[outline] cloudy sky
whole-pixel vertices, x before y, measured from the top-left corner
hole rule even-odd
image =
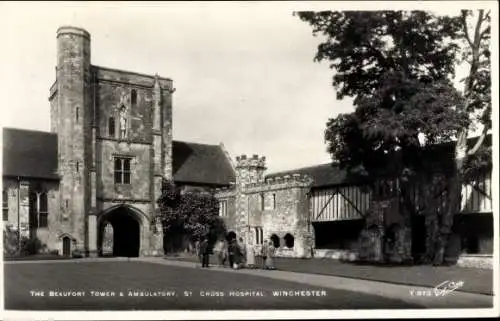
[[[267,157],[269,172],[329,162],[323,138],[323,133],[326,121],[340,112],[349,112],[352,108],[351,100],[337,101],[331,83],[332,72],[326,63],[314,63],[313,58],[320,39],[312,36],[311,27],[293,16],[290,4],[268,6],[264,4],[239,3],[176,3],[128,3],[0,3],[0,29],[2,33],[2,50],[0,54],[0,82],[2,86],[2,126],[49,131],[49,116],[48,91],[55,78],[56,48],[56,29],[63,24],[85,28],[92,36],[92,64],[138,72],[159,75],[173,79],[175,89],[173,111],[174,139],[211,144],[223,142],[230,154],[234,157],[240,154],[259,154]]]

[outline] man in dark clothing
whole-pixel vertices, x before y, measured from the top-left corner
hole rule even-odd
[[[236,248],[234,239],[230,239],[228,243],[228,253],[229,267],[232,268],[233,268],[235,261]]]
[[[203,239],[200,245],[199,254],[200,259],[202,263],[202,268],[205,267],[209,268],[209,249],[208,242],[207,238],[203,238]]]

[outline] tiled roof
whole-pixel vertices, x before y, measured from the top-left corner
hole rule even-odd
[[[57,151],[57,134],[47,132],[8,128],[3,128],[3,175],[8,176],[44,179],[59,179],[56,173],[58,164]],[[173,173],[175,182],[216,185],[228,185],[235,180],[235,173],[222,147],[218,145],[210,145],[173,141]]]
[[[330,163],[307,167],[306,167],[268,174],[265,178],[272,178],[280,176],[296,174],[307,175],[313,179],[312,188],[316,188],[337,185],[362,183],[360,180],[353,177],[349,177],[348,172],[337,165]],[[429,156],[434,159],[445,158],[451,161],[453,160],[454,150],[455,143],[447,143],[433,146],[431,154]],[[488,134],[483,142],[483,146],[491,146],[492,140],[491,134]],[[468,144],[469,148],[473,147],[479,137],[473,137],[468,139]]]
[[[312,166],[274,173],[266,175],[266,178],[272,178],[280,176],[296,174],[306,175],[313,179],[312,187],[314,188],[331,185],[337,185],[346,184],[353,181],[347,179],[347,174],[346,170],[341,170],[338,166],[331,164],[322,164],[320,165]]]
[[[224,151],[220,145],[210,145],[193,143],[177,141],[173,141],[173,174],[175,182],[221,185],[228,185],[235,180],[235,173]]]
[[[17,177],[45,179],[58,179],[57,172],[57,150],[58,146],[57,141],[57,135],[53,133],[38,131],[9,128],[3,128],[3,175]]]

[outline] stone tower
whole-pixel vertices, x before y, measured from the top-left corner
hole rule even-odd
[[[263,181],[266,168],[265,164],[266,158],[254,155],[249,159],[245,154],[240,156],[236,157],[236,164],[235,168],[236,172],[236,210],[237,216],[235,219],[236,228],[238,236],[242,236],[246,240],[248,239],[249,225],[249,218],[250,212],[248,195],[244,190],[251,184],[256,184]]]
[[[245,154],[240,156],[236,157],[236,184],[239,186],[244,186],[247,184],[256,183],[263,180],[266,168],[265,164],[266,158],[264,157],[260,157],[257,155],[253,155],[252,158],[248,158]]]
[[[62,27],[57,30],[57,58],[55,90],[57,94],[51,95],[52,131],[58,132],[58,171],[61,178],[60,185],[61,232],[69,234],[75,239],[77,248],[87,249],[85,238],[86,228],[86,214],[89,210],[89,173],[91,169],[90,163],[92,156],[91,149],[92,131],[91,127],[92,119],[91,70],[90,34],[83,29],[72,27]]]

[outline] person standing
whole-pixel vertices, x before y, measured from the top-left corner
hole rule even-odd
[[[209,247],[208,240],[205,236],[200,243],[199,253],[199,257],[201,261],[202,265],[202,268],[207,267],[208,269],[209,265]]]
[[[218,260],[219,266],[223,266],[223,258],[224,248],[224,244],[222,240],[218,240],[215,245],[213,251]]]
[[[248,268],[253,269],[255,266],[255,255],[254,248],[250,243],[249,246],[246,251],[246,264]]]
[[[266,264],[268,249],[268,244],[265,240],[265,242],[263,242],[261,249],[261,256],[262,260],[261,263],[261,267],[262,269],[266,269]]]
[[[234,239],[233,242],[233,266],[231,266],[235,269],[237,269],[241,266],[242,262],[242,249],[240,246],[240,245],[236,239]]]
[[[234,267],[235,259],[235,254],[236,248],[235,243],[235,239],[230,239],[228,242],[228,253],[229,267],[232,268]]]
[[[242,237],[240,237],[239,240],[238,244],[239,254],[239,260],[238,264],[243,267],[246,263],[246,258],[247,248]]]
[[[274,260],[275,248],[272,241],[270,239],[268,243],[267,250],[265,264],[265,268],[270,270],[274,270],[275,269],[274,264]]]

